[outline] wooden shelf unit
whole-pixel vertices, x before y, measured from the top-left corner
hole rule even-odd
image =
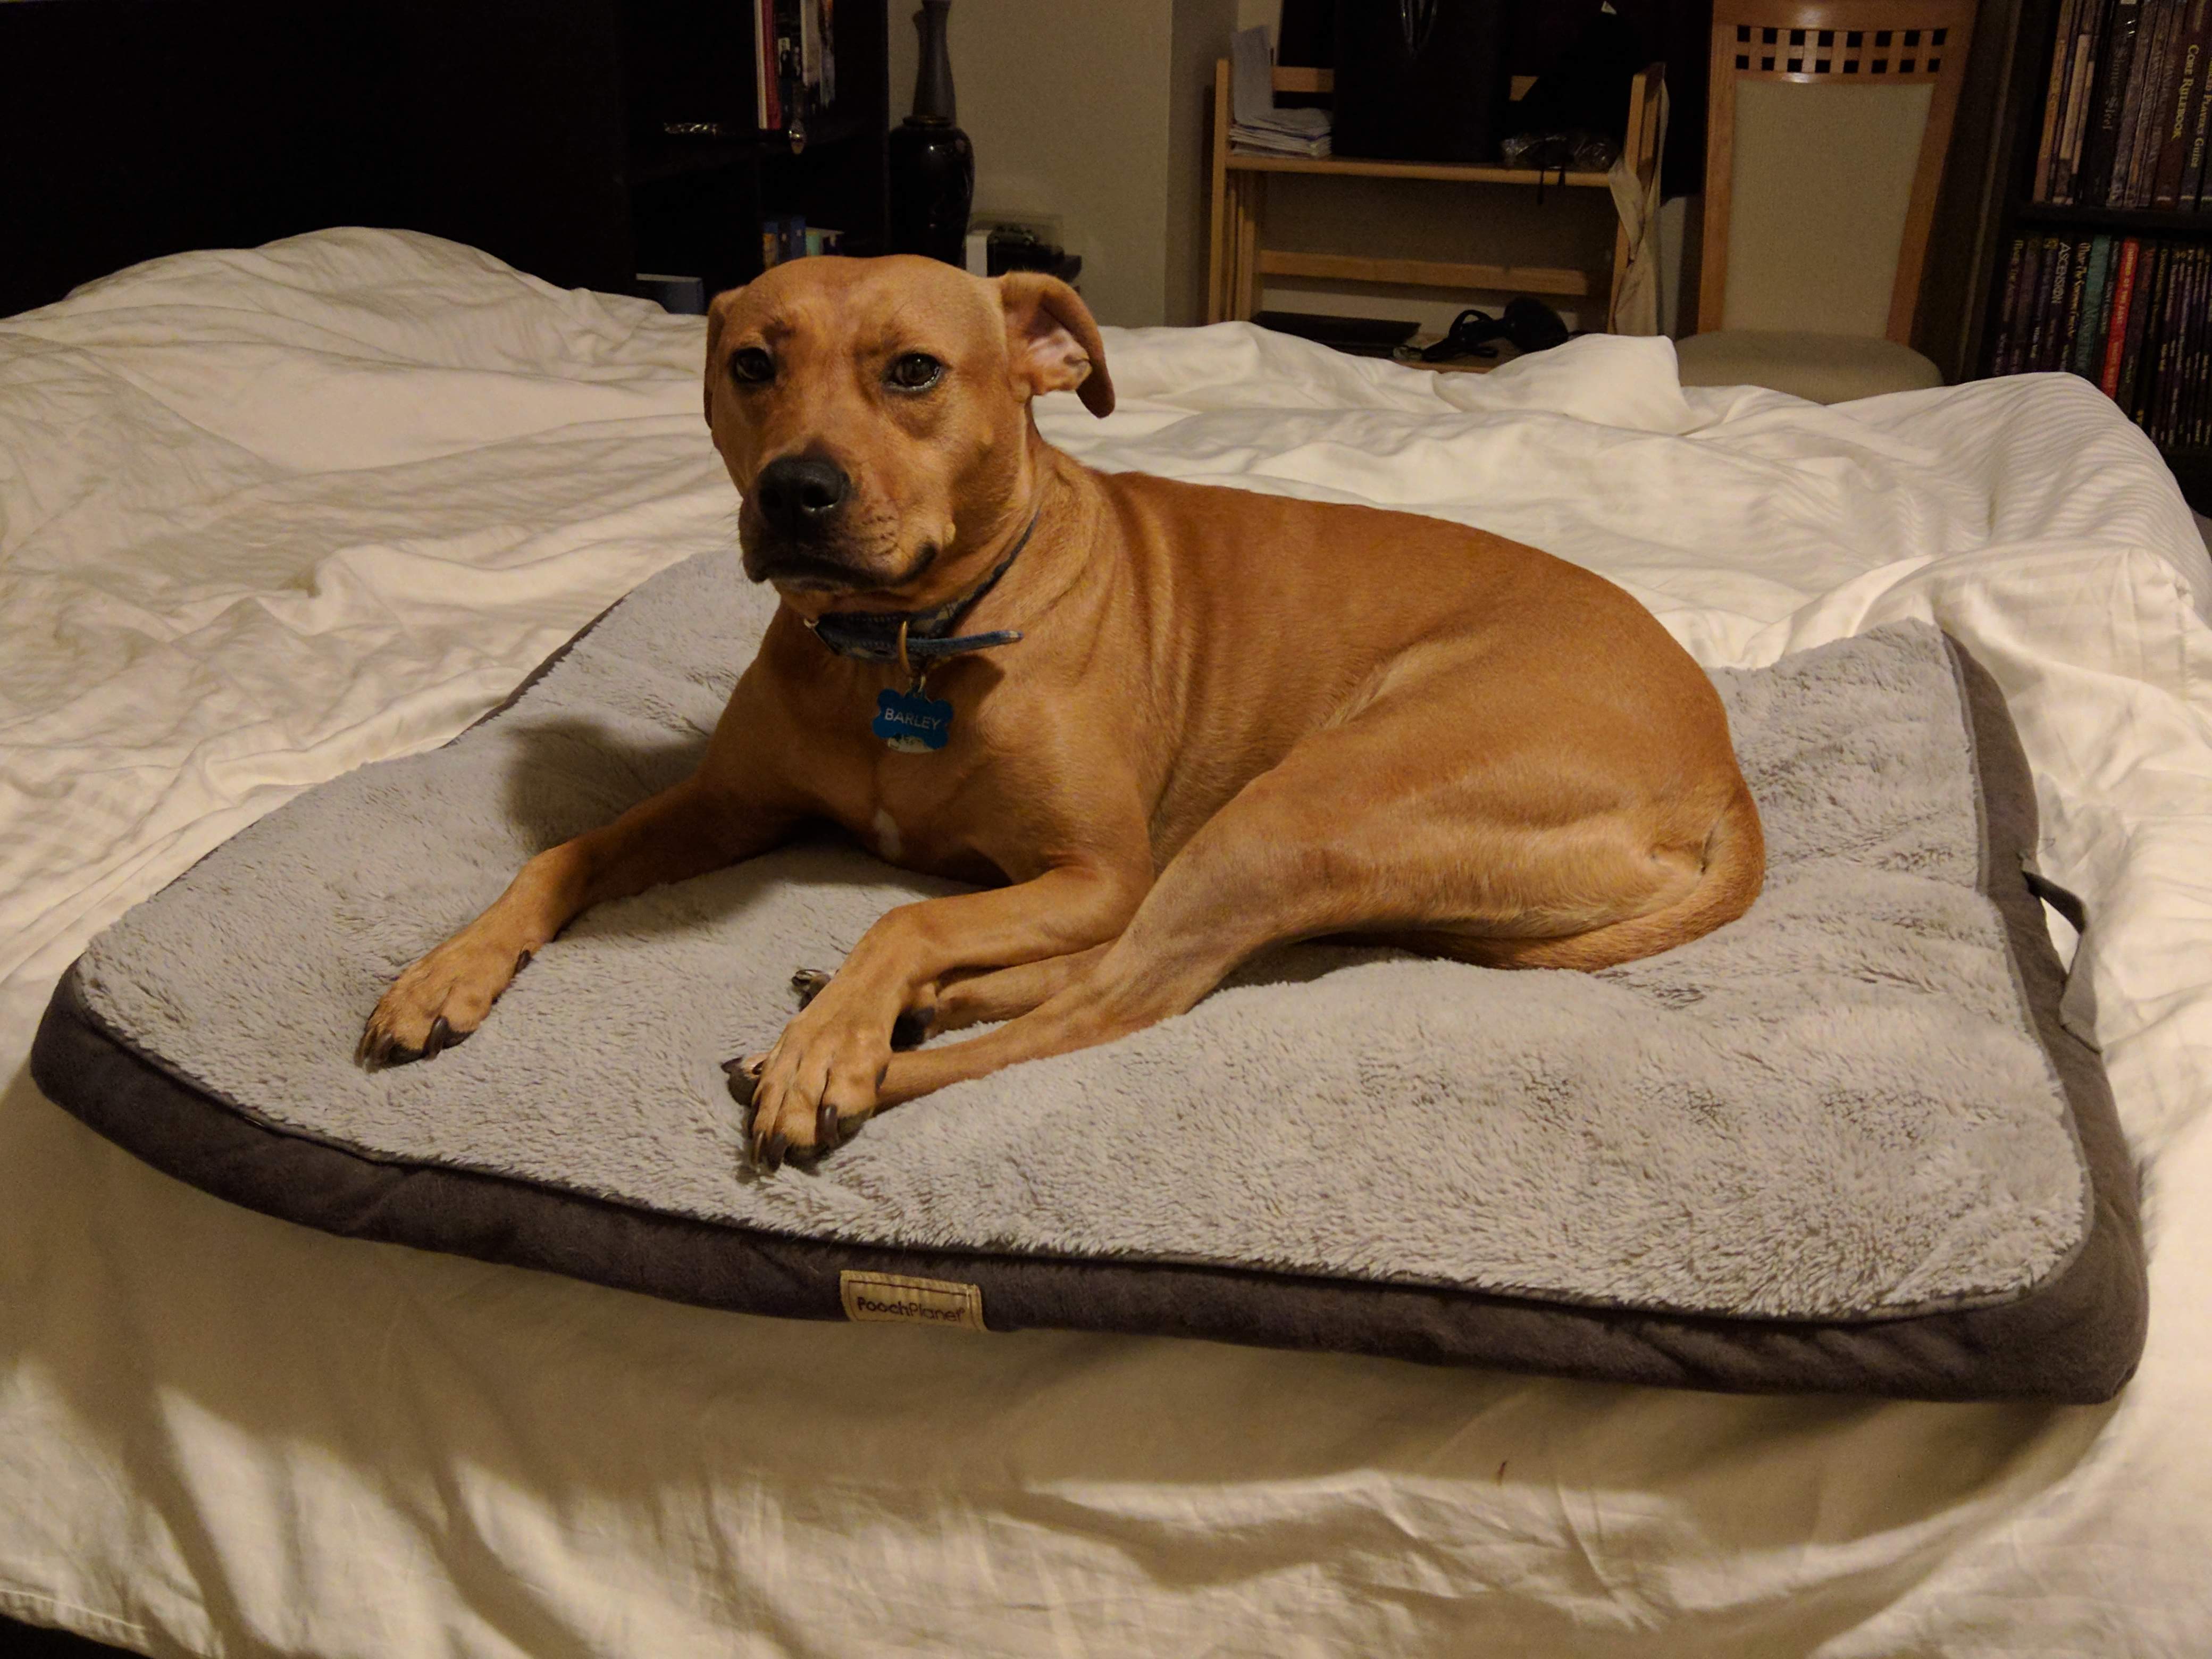
[[[1284,250],[1261,245],[1267,175],[1273,173],[1414,180],[1508,188],[1610,189],[1609,173],[1587,171],[1546,172],[1495,165],[1330,157],[1316,159],[1241,153],[1231,149],[1231,64],[1223,58],[1215,66],[1212,126],[1207,322],[1249,319],[1258,310],[1264,277],[1276,276],[1433,288],[1517,292],[1602,301],[1607,305],[1628,264],[1630,251],[1626,230],[1617,233],[1611,270],[1559,267],[1498,265]],[[1638,179],[1647,185],[1658,162],[1658,112],[1665,66],[1656,62],[1636,76],[1630,94],[1626,140]],[[1276,92],[1328,94],[1334,90],[1332,70],[1279,68],[1272,72]],[[1518,79],[1512,91],[1516,100],[1528,87]]]

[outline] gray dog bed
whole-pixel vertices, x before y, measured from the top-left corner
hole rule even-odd
[[[1718,680],[1770,841],[1767,890],[1747,918],[1675,951],[1601,974],[1505,973],[1345,946],[1274,952],[1188,1014],[1106,1047],[1020,1066],[889,1112],[817,1168],[754,1172],[720,1062],[769,1041],[790,1013],[793,967],[835,964],[877,914],[908,896],[948,890],[830,838],[590,913],[537,958],[472,1041],[430,1063],[369,1073],[351,1061],[362,1022],[398,969],[489,902],[531,852],[605,820],[690,767],[767,614],[727,555],[667,571],[606,615],[495,717],[438,751],[368,768],[312,791],[249,829],[97,939],[58,989],[33,1062],[52,1097],[155,1164],[228,1198],[331,1231],[514,1261],[698,1303],[778,1314],[1162,1332],[1717,1388],[1848,1389],[1939,1397],[2104,1398],[2130,1373],[2142,1339],[2144,1291],[2131,1176],[2096,1056],[2056,1021],[2062,977],[2021,871],[2034,842],[2033,789],[2000,698],[1982,672],[1933,629],[1894,627]]]

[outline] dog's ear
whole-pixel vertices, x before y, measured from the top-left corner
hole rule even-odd
[[[1075,389],[1087,409],[1102,418],[1114,410],[1115,398],[1097,325],[1079,295],[1066,282],[1036,272],[1012,272],[997,280],[1006,319],[1011,372],[1017,385],[1034,394]]]
[[[703,378],[703,397],[705,418],[711,429],[714,388],[725,368],[720,361],[720,345],[727,310],[743,289],[727,290],[716,295],[709,305],[707,314],[707,338]]]

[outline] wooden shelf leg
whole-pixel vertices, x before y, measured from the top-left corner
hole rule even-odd
[[[1240,180],[1237,270],[1238,282],[1234,298],[1235,308],[1231,315],[1241,320],[1249,320],[1260,307],[1262,286],[1258,258],[1258,232],[1260,217],[1264,204],[1266,182],[1264,175],[1249,173]]]

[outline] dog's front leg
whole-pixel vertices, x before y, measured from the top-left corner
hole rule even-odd
[[[896,908],[880,917],[766,1054],[733,1064],[751,1090],[750,1152],[755,1163],[773,1170],[787,1153],[831,1150],[874,1110],[879,1083],[890,1059],[893,1024],[921,990],[959,969],[993,968],[1066,957],[1115,938],[1141,901],[1151,875],[1149,860],[1126,869],[1101,863],[1069,863],[1010,887],[929,900]]]
[[[370,1066],[431,1056],[471,1034],[531,957],[586,908],[715,869],[768,850],[787,838],[799,818],[794,811],[771,808],[756,795],[714,781],[720,774],[710,767],[628,811],[614,823],[541,853],[526,863],[500,898],[466,927],[406,969],[380,1001],[361,1038],[357,1058]]]

